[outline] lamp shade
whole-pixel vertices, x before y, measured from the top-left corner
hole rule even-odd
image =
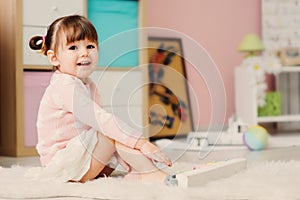
[[[248,34],[246,35],[245,35],[240,45],[238,50],[243,52],[247,52],[252,53],[258,51],[263,51],[264,49],[263,45],[259,37],[255,34]]]

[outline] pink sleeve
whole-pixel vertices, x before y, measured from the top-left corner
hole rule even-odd
[[[133,148],[140,137],[142,133],[139,132],[133,129],[115,116],[101,108],[99,104],[95,102],[96,99],[99,100],[99,95],[94,101],[93,95],[83,85],[80,80],[76,80],[74,85],[70,88],[64,88],[65,93],[63,93],[64,104],[66,108],[73,112],[75,118],[83,123],[88,125],[97,130],[103,134],[123,144]]]
[[[100,105],[101,101],[101,100],[97,87],[94,82],[91,82],[90,85],[91,95],[93,100],[99,105]]]

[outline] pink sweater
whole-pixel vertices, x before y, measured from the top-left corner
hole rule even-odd
[[[117,141],[133,148],[141,134],[134,130],[111,114],[100,107],[100,99],[95,85],[89,78],[88,83],[84,84],[81,80],[73,76],[56,71],[52,76],[50,84],[47,88],[40,103],[37,121],[38,139],[38,143],[36,147],[40,156],[41,164],[44,166],[48,164],[56,153],[58,151],[66,147],[67,143],[73,138],[83,132],[92,128]]]

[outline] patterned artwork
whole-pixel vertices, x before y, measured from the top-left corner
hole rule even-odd
[[[174,136],[178,134],[185,134],[192,131],[192,120],[189,105],[189,100],[186,75],[181,43],[181,40],[177,38],[149,38],[149,44],[150,48],[148,49],[149,63],[148,67],[150,84],[149,85],[149,115],[150,133],[151,137]]]

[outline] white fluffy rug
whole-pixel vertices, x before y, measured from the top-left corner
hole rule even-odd
[[[169,187],[161,184],[144,184],[126,181],[120,178],[110,178],[94,180],[83,184],[77,183],[45,182],[28,180],[23,176],[29,167],[15,166],[11,168],[0,168],[0,199],[96,199],[126,199],[130,200],[157,199],[183,200],[188,199],[270,199],[290,200],[300,199],[300,161],[274,162],[269,161],[250,166],[248,169],[228,178],[211,182],[201,187],[191,188],[187,188]]]

